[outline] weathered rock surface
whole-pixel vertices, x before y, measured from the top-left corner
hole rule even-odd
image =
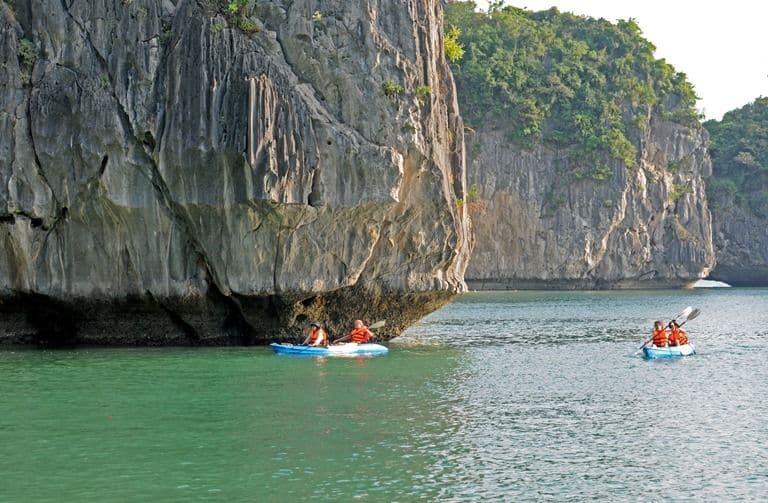
[[[0,3],[0,343],[74,338],[77,342],[121,344],[210,344],[255,343],[296,336],[311,317],[326,321],[335,336],[354,318],[389,321],[379,335],[391,337],[462,290],[468,252],[467,221],[455,203],[464,191],[463,138],[452,79],[442,54],[442,13],[438,0],[279,0],[255,3],[255,10],[240,18],[227,13],[226,2],[178,0],[87,1],[15,0],[13,7]],[[403,94],[381,92],[384,81],[402,84]],[[431,86],[427,96],[415,96],[417,86]]]
[[[707,151],[707,132],[700,128],[692,129],[654,118],[637,141],[639,165],[632,169],[614,161],[612,178],[604,182],[569,177],[567,155],[541,147],[529,152],[509,144],[505,130],[481,128],[467,138],[469,184],[477,184],[482,208],[472,221],[476,236],[475,248],[466,275],[468,287],[477,289],[677,287],[688,284],[707,275],[714,263],[711,222],[702,178],[711,175],[711,164]]]
[[[708,279],[722,281],[734,286],[768,286],[768,225],[768,221],[748,209],[738,206],[730,199],[716,200],[716,206],[713,210],[713,231],[717,262]]]

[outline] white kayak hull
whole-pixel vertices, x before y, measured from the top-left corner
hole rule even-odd
[[[642,349],[646,358],[665,358],[689,356],[696,354],[695,348],[691,343],[679,346],[660,347],[652,346],[647,346]]]
[[[360,344],[352,343],[333,345],[327,347],[272,343],[271,346],[274,352],[279,354],[313,356],[343,356],[366,355],[378,355],[388,353],[388,348],[378,344],[368,343]]]

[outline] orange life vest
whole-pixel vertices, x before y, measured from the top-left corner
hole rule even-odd
[[[308,345],[316,345],[318,340],[320,340],[319,345],[326,346],[328,345],[328,339],[325,333],[322,329],[323,328],[313,327],[311,331],[310,330]]]
[[[364,326],[362,327],[353,329],[350,333],[351,338],[351,342],[356,343],[365,343],[369,341],[369,334],[368,327]]]
[[[672,330],[669,338],[669,342],[670,346],[684,345],[688,343],[688,339],[685,331],[679,328],[677,328]]]
[[[653,330],[653,345],[657,347],[667,347],[667,338],[665,328],[660,330]]]

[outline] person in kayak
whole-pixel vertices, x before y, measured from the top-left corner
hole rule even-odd
[[[686,332],[679,326],[675,319],[670,322],[670,332],[669,336],[668,341],[669,346],[680,346],[688,344],[688,340]]]
[[[318,321],[312,321],[310,324],[310,330],[308,335],[302,345],[315,346],[328,346],[329,342],[329,339],[327,334]]]
[[[665,328],[663,322],[658,320],[654,322],[654,329],[652,335],[652,341],[654,346],[659,347],[667,347],[667,333]]]
[[[347,342],[357,343],[358,344],[367,343],[373,335],[367,326],[360,320],[355,320],[353,329],[346,335],[334,341],[333,344],[337,344]]]

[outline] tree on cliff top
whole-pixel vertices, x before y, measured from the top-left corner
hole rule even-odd
[[[458,28],[464,53],[461,60],[452,62],[463,116],[470,125],[503,124],[510,130],[511,139],[522,146],[542,142],[555,148],[570,149],[575,160],[594,167],[607,157],[618,159],[628,166],[636,164],[636,150],[629,138],[632,128],[644,129],[651,113],[688,125],[698,125],[695,91],[685,76],[663,60],[653,57],[655,47],[641,35],[641,30],[633,19],[614,24],[606,20],[559,12],[556,8],[540,12],[533,12],[495,2],[487,12],[478,12],[474,1],[449,2],[446,11],[446,29]],[[607,178],[607,167],[582,174],[597,179]]]
[[[764,218],[768,218],[768,97],[760,97],[753,102],[739,109],[726,113],[721,121],[711,120],[703,124],[711,136],[710,153],[713,163],[713,176],[710,180],[707,187],[708,194],[715,210],[732,202],[741,207],[747,209]]]

